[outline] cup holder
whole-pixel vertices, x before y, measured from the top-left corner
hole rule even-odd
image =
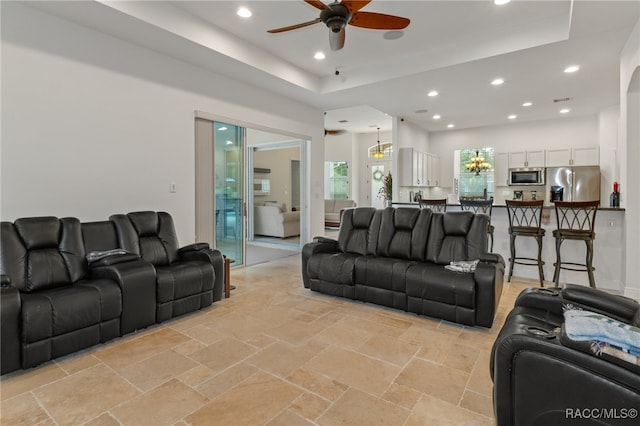
[[[561,289],[557,288],[536,288],[532,291],[534,291],[534,293],[542,294],[552,296],[559,296],[561,292]]]
[[[525,331],[529,334],[534,335],[532,336],[548,339],[552,339],[556,337],[556,336],[555,332],[538,327],[533,326],[525,327]]]

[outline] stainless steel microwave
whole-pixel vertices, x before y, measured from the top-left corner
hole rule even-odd
[[[509,185],[514,186],[541,186],[545,185],[545,168],[513,168],[509,170]]]

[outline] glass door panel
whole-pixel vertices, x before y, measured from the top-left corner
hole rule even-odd
[[[244,224],[243,206],[244,202],[243,164],[244,128],[221,122],[214,122],[214,166],[215,182],[216,248],[229,258],[235,260],[234,267],[243,264]]]

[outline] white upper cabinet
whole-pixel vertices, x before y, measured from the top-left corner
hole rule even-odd
[[[548,167],[579,166],[599,165],[599,147],[591,147],[587,148],[571,148],[547,150],[546,165]]]
[[[440,158],[435,155],[415,150],[412,148],[399,148],[399,186],[425,187],[432,186],[440,186]]]
[[[590,148],[572,148],[572,165],[577,166],[582,166],[599,165],[599,147],[594,147]]]
[[[434,154],[426,154],[427,158],[426,181],[427,186],[431,186],[432,187],[436,186],[440,186],[440,157]]]
[[[537,150],[535,151],[508,152],[508,162],[509,168],[539,167],[545,167],[545,150]]]
[[[571,159],[571,149],[553,149],[551,150],[547,150],[547,156],[546,167],[557,167],[570,165]]]
[[[424,175],[425,165],[425,161],[423,153],[415,150],[412,148],[399,148],[399,186],[426,186]]]

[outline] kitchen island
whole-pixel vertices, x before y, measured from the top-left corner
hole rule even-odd
[[[600,207],[596,215],[593,265],[595,269],[594,273],[596,287],[623,293],[623,256],[625,232],[625,208],[618,208]],[[546,205],[543,209],[543,228],[546,232],[543,242],[542,258],[544,262],[545,286],[551,286],[554,272],[554,263],[556,259],[555,242],[552,233],[557,226],[554,205]],[[509,223],[506,205],[502,204],[493,204],[491,222],[494,226],[494,252],[502,255],[507,263],[510,256],[508,227]],[[563,261],[584,263],[586,250],[584,242],[567,240],[563,243],[562,254]],[[561,270],[559,286],[568,283],[589,286],[587,272]],[[517,238],[516,242],[518,255],[535,257],[537,250],[537,244],[534,239],[526,238]],[[531,279],[533,285],[538,285],[538,271],[536,267],[516,264],[514,270],[514,276]],[[418,203],[393,203],[392,206],[398,208],[419,208]],[[461,211],[460,204],[447,204],[447,211]]]

